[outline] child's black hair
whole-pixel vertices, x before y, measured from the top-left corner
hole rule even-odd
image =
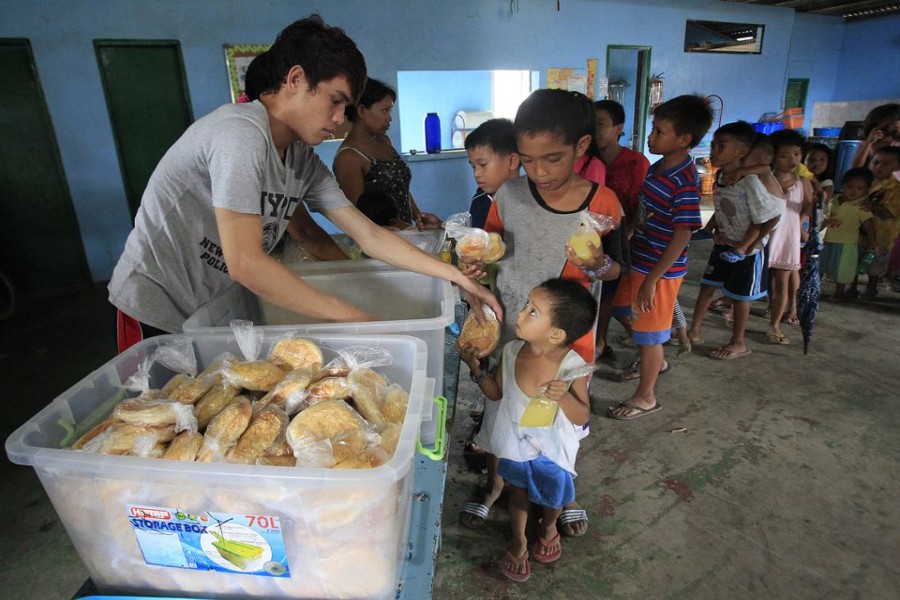
[[[745,121],[735,121],[737,122],[728,123],[718,128],[714,133],[714,137],[719,136],[727,136],[751,149],[755,143],[757,136],[757,132],[751,124]]]
[[[757,131],[750,148],[750,152],[761,151],[770,157],[770,162],[774,155],[774,147],[771,142],[768,135]]]
[[[597,303],[590,291],[580,284],[573,281],[555,278],[547,280],[537,286],[546,292],[549,298],[551,306],[551,324],[565,332],[566,337],[563,345],[569,345],[590,331],[596,318],[597,310]]]
[[[345,109],[345,115],[350,122],[355,123],[358,118],[357,105],[367,108],[389,96],[395,102],[397,98],[396,91],[382,81],[372,78],[368,78],[359,99],[356,104],[348,105]]]
[[[548,133],[560,137],[565,144],[575,145],[584,135],[589,135],[593,138],[594,125],[592,116],[590,125],[586,121],[585,107],[582,98],[586,98],[583,94],[557,89],[540,89],[529,95],[518,108],[514,123],[516,134],[531,136]]]
[[[825,144],[816,142],[808,145],[806,148],[804,156],[804,163],[812,152],[822,152],[826,155],[827,159],[826,167],[821,176],[816,176],[823,180],[832,179],[834,175],[833,153],[830,147]]]
[[[849,181],[855,179],[861,179],[865,181],[868,187],[870,187],[874,181],[874,175],[871,170],[865,167],[856,167],[847,170],[842,176],[841,181],[842,186],[845,185]]]
[[[268,73],[264,79],[272,83],[273,91],[277,91],[284,84],[289,70],[297,65],[303,68],[305,79],[311,91],[321,82],[328,81],[339,76],[345,77],[350,87],[351,102],[355,102],[364,87],[366,79],[366,68],[365,59],[355,44],[341,28],[326,25],[317,13],[288,25],[282,30],[269,50]]]
[[[626,116],[624,108],[621,104],[613,100],[605,100],[594,101],[594,110],[606,112],[614,125],[624,124]]]
[[[478,147],[485,147],[496,154],[506,156],[516,153],[516,140],[513,122],[505,118],[495,118],[484,122],[466,136],[464,145],[466,150],[472,150]]]
[[[873,153],[873,157],[878,154],[886,154],[892,156],[900,162],[900,146],[885,146],[878,149]]]
[[[713,113],[706,98],[698,95],[682,95],[671,99],[657,106],[653,113],[654,118],[659,118],[670,122],[678,135],[690,134],[692,138],[690,148],[696,147],[709,130],[713,120]]]
[[[579,174],[584,178],[593,160],[602,161],[599,147],[595,138],[596,128],[596,116],[593,103],[586,95],[579,92],[572,92],[579,101],[583,112],[584,125],[583,128],[588,136],[589,134],[591,139],[586,149],[585,155],[587,159],[584,163]]]
[[[787,146],[800,148],[802,150],[805,145],[805,138],[798,131],[791,129],[783,129],[773,132],[770,136],[770,140],[776,152],[777,153],[781,147]]]

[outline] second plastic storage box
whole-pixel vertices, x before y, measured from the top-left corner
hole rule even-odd
[[[393,364],[376,370],[411,392],[410,399],[396,452],[389,462],[375,469],[357,470],[183,462],[149,458],[92,454],[64,448],[127,396],[122,386],[144,360],[161,347],[174,342],[178,336],[161,336],[146,340],[124,352],[62,394],[8,438],[6,448],[10,461],[34,467],[93,582],[102,594],[184,596],[210,598],[395,598],[408,546],[417,432],[424,405],[426,347],[422,341],[408,336],[310,335],[322,347],[327,362],[341,349],[357,345],[380,346],[393,354]],[[190,336],[201,370],[225,351],[241,356],[231,332]],[[150,371],[150,386],[157,389],[174,374],[157,363]],[[267,335],[262,350],[266,354],[275,337]]]
[[[380,321],[339,323],[316,320],[287,310],[263,300],[242,286],[235,284],[202,307],[184,323],[184,332],[190,334],[227,329],[231,320],[248,320],[268,331],[276,332],[376,334],[402,334],[415,336],[425,341],[428,348],[427,376],[434,379],[439,396],[443,389],[445,328],[455,321],[455,305],[458,300],[452,284],[446,281],[411,272],[394,269],[378,261],[372,261],[368,264],[348,265],[359,270],[342,272],[329,272],[325,262],[291,266],[308,284],[380,317]],[[423,426],[422,440],[426,445],[434,442],[435,423],[427,421]]]

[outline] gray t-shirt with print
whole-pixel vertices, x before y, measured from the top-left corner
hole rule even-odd
[[[231,283],[222,254],[214,208],[222,208],[241,213],[260,215],[265,253],[270,252],[281,238],[297,204],[302,200],[314,211],[337,208],[350,205],[328,169],[309,146],[299,142],[289,145],[283,163],[273,143],[265,107],[256,101],[251,103],[226,105],[195,122],[164,155],[148,182],[135,223],[109,284],[110,302],[126,314],[153,327],[175,333],[181,331],[183,323],[202,305]]]

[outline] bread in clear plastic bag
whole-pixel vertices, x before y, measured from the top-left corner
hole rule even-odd
[[[254,464],[257,458],[264,455],[265,451],[279,440],[283,439],[288,420],[287,416],[283,410],[274,405],[270,405],[256,414],[252,419],[246,429],[238,439],[228,457],[230,461],[246,464]]]
[[[469,313],[465,320],[461,331],[456,343],[458,349],[468,346],[478,349],[477,356],[483,358],[489,355],[499,345],[501,326],[496,315],[490,307],[485,305],[483,309],[485,317],[485,323],[478,323],[474,313]]]
[[[314,373],[320,370],[324,363],[324,358],[321,350],[315,342],[304,338],[287,337],[276,342],[269,354],[268,361],[287,371],[303,368]]]
[[[162,459],[191,462],[194,462],[203,442],[203,435],[195,431],[184,431],[176,436],[168,445],[162,455]]]
[[[211,420],[204,434],[203,444],[196,458],[196,462],[223,462],[225,456],[231,448],[248,427],[253,413],[251,403],[245,396],[239,396],[234,399],[217,415]]]

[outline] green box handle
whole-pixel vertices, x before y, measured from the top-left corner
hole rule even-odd
[[[445,450],[446,436],[446,425],[447,399],[441,395],[432,400],[438,407],[435,444],[433,448],[427,448],[422,445],[421,438],[417,439],[417,452],[435,461],[439,461],[443,460]]]

